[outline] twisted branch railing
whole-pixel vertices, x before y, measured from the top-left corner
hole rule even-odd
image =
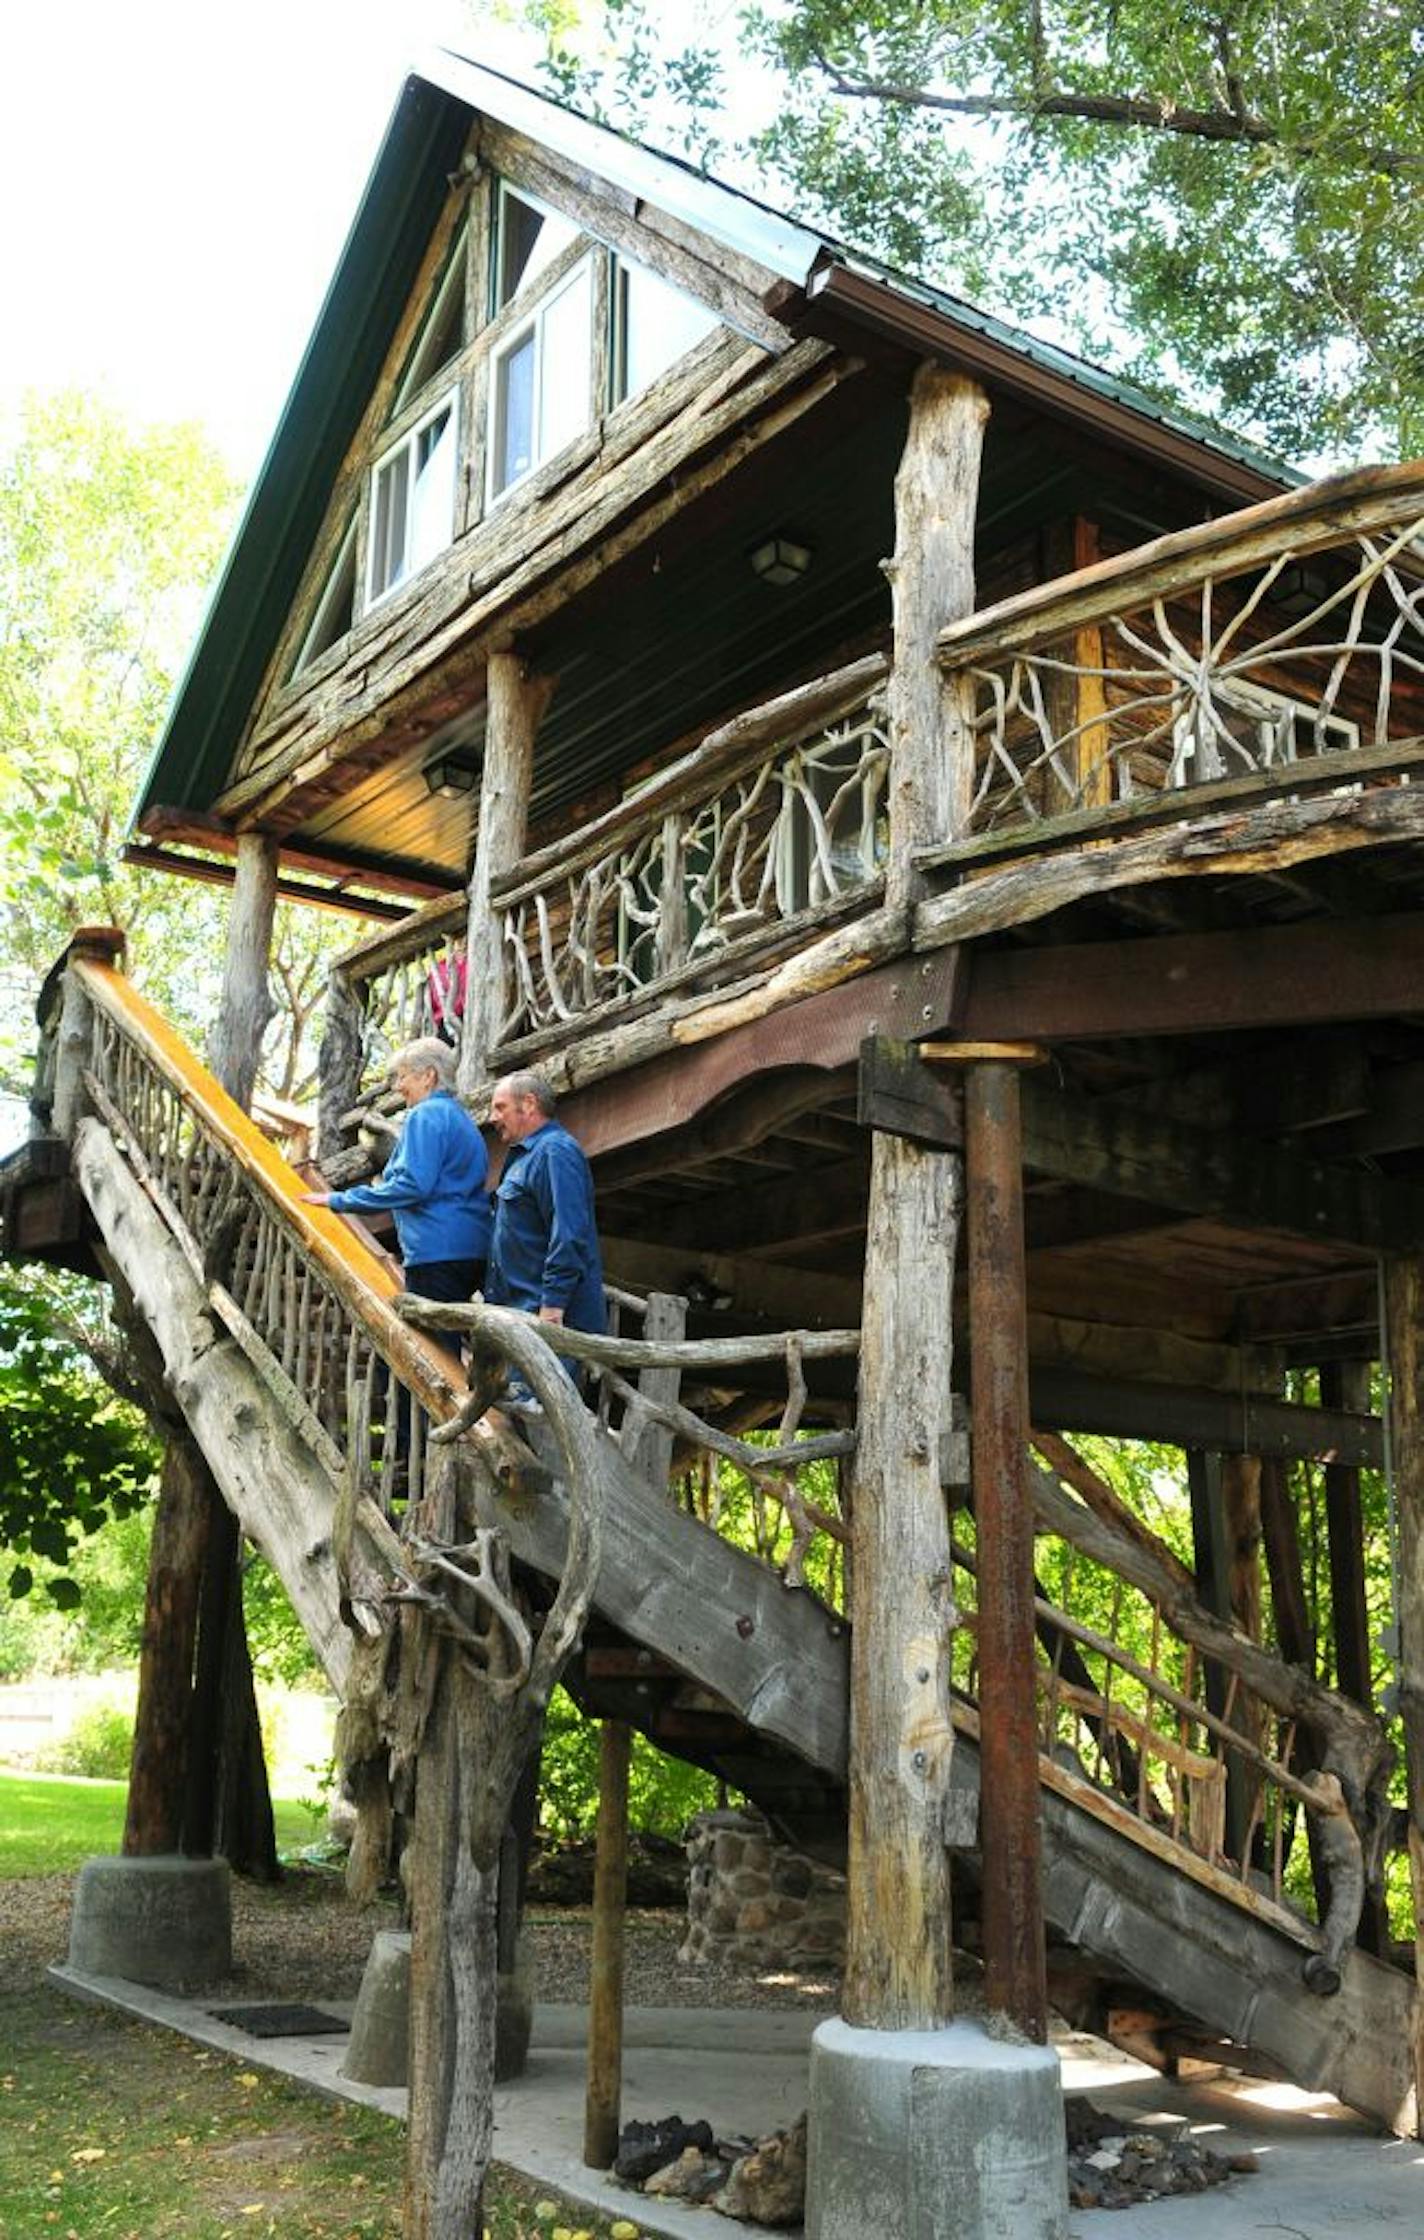
[[[1264,797],[1396,776],[1424,758],[1424,470],[1417,465],[1342,478],[1179,534],[1025,594],[949,628],[940,641],[944,667],[974,683],[976,760],[969,838],[931,852],[941,858],[984,855],[993,836],[1048,824],[1119,829],[1245,794]]]

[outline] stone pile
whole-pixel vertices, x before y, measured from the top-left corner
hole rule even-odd
[[[1185,2123],[1154,2124],[1150,2129],[1126,2127],[1120,2114],[1105,2114],[1083,2097],[1066,2099],[1069,2201],[1074,2209],[1115,2209],[1170,2195],[1202,2192],[1239,2173],[1257,2170],[1257,2159],[1247,2152],[1221,2156],[1195,2141]]]
[[[614,2176],[649,2196],[678,2199],[773,2229],[799,2225],[805,2213],[807,2120],[804,2113],[792,2127],[756,2142],[743,2138],[717,2139],[705,2120],[687,2124],[677,2114],[650,2124],[631,2122],[622,2129]]]
[[[755,1813],[724,1810],[701,1814],[688,1826],[688,1930],[679,1958],[687,1966],[710,1961],[736,1966],[838,1969],[843,1955],[845,1926],[845,1877],[773,1839],[766,1822]]]

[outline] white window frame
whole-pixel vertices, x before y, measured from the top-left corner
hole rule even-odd
[[[386,600],[418,574],[454,542],[459,442],[459,387],[456,383],[439,396],[399,439],[385,448],[372,465],[368,487],[369,510],[366,575],[366,606],[368,610]],[[411,535],[415,511],[412,502],[417,485],[412,465],[420,437],[446,411],[452,418],[448,439],[452,443],[450,520],[443,541],[417,559],[411,557]],[[411,454],[412,474],[408,482],[400,566],[382,585],[376,585],[376,569],[379,556],[376,531],[381,478],[403,452]]]
[[[611,403],[614,410],[640,396],[664,378],[724,323],[719,314],[699,298],[650,266],[615,253],[612,260],[612,347],[610,355]],[[706,326],[637,388],[629,386],[629,299],[633,278],[640,275],[703,314]]]
[[[530,303],[534,302],[534,293],[544,282],[547,268],[543,265],[530,276],[523,275],[511,293],[505,297],[500,294],[504,257],[507,204],[512,198],[543,218],[570,229],[569,238],[553,251],[547,262],[551,263],[577,239],[582,229],[577,222],[536,194],[504,178],[497,181],[495,220],[492,230],[492,250],[488,298],[490,317],[496,317],[519,301],[520,296],[528,291]]]
[[[587,349],[582,368],[585,385],[585,416],[580,428],[557,447],[560,451],[592,427],[595,419],[593,393],[593,318],[597,295],[593,251],[578,259],[553,287],[531,302],[528,312],[510,330],[491,355],[486,432],[486,500],[490,507],[503,501],[558,453],[540,449],[540,435],[544,412],[545,355],[543,337],[549,313],[574,286],[586,281],[589,298]],[[534,338],[533,388],[531,415],[534,438],[530,464],[502,485],[496,483],[501,447],[499,440],[502,368],[533,334]]]
[[[321,592],[288,674],[291,680],[301,675],[341,642],[353,625],[357,590],[356,559],[358,518],[353,514],[327,573]],[[331,624],[343,605],[351,609],[343,629],[329,635]],[[350,590],[345,591],[343,579],[350,569]]]

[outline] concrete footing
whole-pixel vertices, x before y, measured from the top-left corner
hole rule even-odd
[[[230,1974],[232,1965],[232,1925],[229,1869],[225,1860],[159,1855],[143,1857],[94,1857],[84,1863],[78,1876],[72,1911],[68,1961],[71,1968],[93,1975],[115,1977],[167,1991],[205,1990]]]
[[[806,2240],[1016,2240],[1064,2240],[1068,2229],[1064,2126],[1059,2065],[1050,2049],[1000,2041],[976,2023],[961,2022],[931,2033],[858,2030],[838,2019],[822,2023],[812,2040]]]
[[[374,2086],[407,2086],[408,2076],[411,1938],[409,1932],[378,1931],[373,1939],[353,2016],[350,2042],[339,2073],[349,2081]],[[513,1970],[498,1976],[496,2027],[496,2081],[504,2082],[522,2074],[526,2065],[533,2020],[533,1974],[525,1942],[520,1938]]]

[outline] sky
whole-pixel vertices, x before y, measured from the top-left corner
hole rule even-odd
[[[138,420],[199,419],[244,481],[261,461],[409,63],[429,46],[446,43],[517,74],[530,74],[531,49],[520,33],[484,22],[461,0],[246,0],[225,11],[187,0],[49,0],[45,6],[9,8],[0,38],[0,413],[9,415],[27,388],[91,387]]]

